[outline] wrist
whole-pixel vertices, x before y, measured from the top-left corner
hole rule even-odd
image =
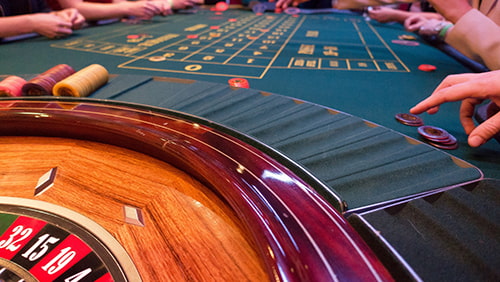
[[[37,19],[37,15],[36,13],[34,14],[28,14],[26,15],[27,23],[28,24],[26,28],[27,29],[22,32],[34,33],[37,33],[37,22],[36,17]]]
[[[442,25],[438,33],[439,39],[440,37],[443,41],[444,40],[448,32],[454,25],[452,23],[448,22],[444,22],[444,23],[443,27]]]

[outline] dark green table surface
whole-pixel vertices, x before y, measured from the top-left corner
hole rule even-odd
[[[318,14],[294,16],[270,13],[260,16],[241,10],[229,10],[219,15],[209,11],[201,10],[192,14],[178,14],[138,24],[117,23],[83,29],[64,39],[52,40],[39,37],[0,45],[0,74],[33,74],[40,73],[57,64],[66,63],[78,70],[92,63],[102,64],[113,74],[130,74],[180,78],[227,84],[228,79],[235,77],[247,78],[252,88],[304,100],[356,116],[418,139],[417,129],[397,123],[393,118],[396,113],[407,112],[409,108],[429,94],[446,75],[471,71],[447,55],[417,38],[418,46],[406,46],[393,43],[400,35],[409,34],[396,24],[382,24],[365,20],[362,16],[341,14]],[[459,103],[451,103],[443,106],[439,114],[422,116],[426,124],[442,127],[459,139],[459,149],[446,152],[479,167],[486,177],[500,178],[500,145],[494,140],[479,148],[470,148],[466,143],[466,137],[458,120]],[[434,64],[438,69],[433,72],[424,72],[417,69],[420,64]],[[131,34],[139,34],[140,38],[132,42],[126,38]],[[165,60],[152,62],[149,58],[163,56]],[[198,35],[194,40],[187,35]]]
[[[498,199],[500,172],[500,145],[493,140],[479,148],[470,148],[458,118],[459,103],[445,104],[437,116],[422,115],[426,124],[442,127],[457,137],[460,146],[457,150],[445,151],[420,143],[416,128],[403,125],[395,121],[394,114],[404,112],[430,94],[443,78],[450,74],[473,71],[419,38],[417,47],[392,43],[402,34],[412,35],[396,24],[380,24],[365,20],[362,16],[345,14],[314,14],[295,16],[268,13],[260,17],[244,10],[230,10],[218,15],[213,12],[201,10],[193,14],[180,14],[134,25],[122,23],[86,28],[65,39],[51,40],[39,37],[0,45],[0,75],[16,74],[28,78],[57,64],[69,64],[77,70],[95,62],[105,66],[113,75],[109,83],[88,98],[141,104],[170,109],[205,119],[242,133],[240,137],[294,169],[295,162],[299,167],[296,172],[330,201],[334,207],[345,212],[347,218],[397,279],[403,281],[419,280],[440,281],[498,280]],[[247,78],[252,89],[228,88],[227,80],[236,77]],[[418,70],[419,64],[434,64],[438,70],[429,73]],[[127,35],[139,35],[139,39],[127,40]],[[480,180],[483,175],[494,180]],[[389,207],[378,208],[390,202]]]

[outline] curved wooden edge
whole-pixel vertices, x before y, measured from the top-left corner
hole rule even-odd
[[[236,212],[255,241],[266,263],[271,279],[288,281],[365,280],[385,281],[392,280],[388,272],[345,219],[309,185],[285,167],[261,151],[227,133],[213,128],[208,121],[203,123],[197,118],[190,119],[165,110],[147,109],[124,103],[71,99],[21,99],[0,101],[0,135],[61,137],[101,142],[126,148],[150,155],[169,163],[187,172],[221,195]]]

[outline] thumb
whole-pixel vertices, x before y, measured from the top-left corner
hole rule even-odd
[[[475,128],[469,135],[468,142],[471,147],[477,147],[485,143],[496,135],[500,133],[500,112],[499,112],[488,119]]]

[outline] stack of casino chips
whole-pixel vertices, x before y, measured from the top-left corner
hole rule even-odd
[[[426,142],[435,147],[442,149],[446,149],[450,150],[458,148],[458,143],[456,138],[445,130],[438,127],[432,126],[420,126],[418,129],[418,133],[423,137]]]
[[[228,80],[228,84],[232,87],[243,88],[250,88],[249,83],[246,79],[240,78],[232,78]]]
[[[46,71],[30,80],[22,87],[22,91],[23,95],[28,96],[43,96],[52,95],[52,90],[56,83],[71,75],[75,73],[74,69],[68,65],[64,64],[59,64]]]
[[[108,82],[109,78],[109,74],[107,70],[102,66],[97,64],[93,64],[86,67],[61,81],[57,83],[54,87],[53,92],[55,96],[63,96],[84,97],[89,95],[102,86]]]
[[[407,113],[400,113],[395,115],[395,119],[399,122],[406,125],[418,127],[423,125],[424,124],[422,119],[419,116]]]
[[[452,150],[458,148],[458,143],[456,138],[443,129],[434,126],[430,126],[424,125],[423,120],[419,116],[408,113],[400,113],[395,115],[395,119],[399,122],[405,125],[411,126],[418,127],[418,132],[423,138],[425,142],[435,147],[442,149]]]
[[[0,96],[17,97],[22,95],[22,87],[26,84],[26,80],[20,77],[11,75],[11,76],[6,77],[5,79],[0,82]]]

